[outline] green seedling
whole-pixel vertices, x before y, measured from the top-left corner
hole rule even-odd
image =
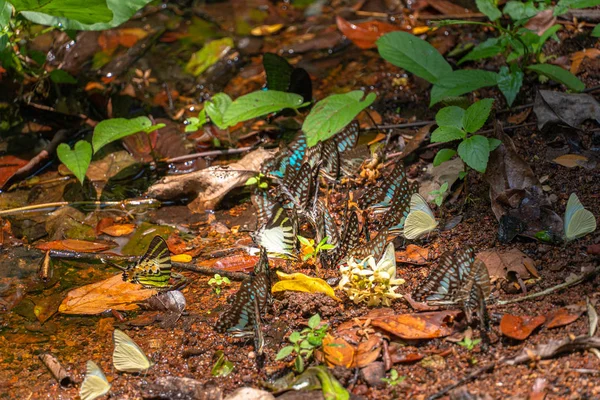
[[[387,383],[391,386],[396,386],[402,382],[406,379],[406,376],[400,376],[397,371],[397,370],[393,369],[389,371],[390,377],[388,378],[381,378],[381,380]]]
[[[444,195],[448,190],[448,182],[444,182],[440,188],[438,190],[434,190],[429,193],[432,196],[434,196],[434,202],[439,208],[442,204],[444,199]]]
[[[481,342],[481,339],[473,339],[469,336],[465,336],[463,340],[459,342],[456,343],[469,351],[473,350],[474,347]]]
[[[245,185],[248,186],[255,186],[260,189],[267,189],[268,187],[268,183],[267,179],[265,175],[261,173],[260,173],[255,176],[251,177],[246,181]]]
[[[305,367],[305,363],[312,357],[314,350],[322,346],[322,343],[329,327],[327,324],[321,326],[321,320],[319,314],[314,314],[308,321],[308,327],[299,332],[295,331],[290,335],[288,339],[291,345],[283,347],[276,356],[276,360],[280,361],[292,354],[296,355],[294,365],[294,369],[299,373],[303,372]]]
[[[218,296],[222,292],[223,286],[227,286],[231,284],[231,282],[228,277],[223,277],[219,274],[215,274],[214,277],[209,280],[208,283],[212,288],[213,292]]]
[[[320,253],[324,250],[329,250],[335,247],[331,244],[327,243],[328,237],[324,237],[315,247],[315,241],[312,239],[310,239],[297,235],[298,239],[302,246],[303,261],[311,259],[316,259]]]

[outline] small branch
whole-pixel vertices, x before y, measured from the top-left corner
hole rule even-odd
[[[138,200],[112,201],[91,201],[69,202],[57,202],[37,204],[0,211],[0,217],[32,211],[37,211],[47,209],[54,209],[66,206],[79,207],[79,206],[102,207],[117,207],[136,206],[145,205],[158,208],[162,204],[157,199],[140,199]]]
[[[237,154],[249,151],[255,148],[253,146],[244,147],[235,149],[217,150],[203,152],[186,155],[172,158],[165,160],[167,163],[182,162],[192,160],[197,158],[204,157],[224,155],[233,154]]]
[[[401,124],[379,125],[380,126],[370,127],[362,130],[365,130],[363,131],[379,130],[388,129],[407,128],[420,127],[425,126],[429,124],[435,123],[435,121],[421,121],[419,122],[407,123]]]
[[[203,275],[209,276],[213,276],[216,274],[226,277],[232,280],[242,281],[246,279],[250,275],[243,273],[237,272],[233,272],[221,269],[208,267],[204,267],[189,263],[172,262],[173,267],[180,269],[197,273]]]
[[[470,374],[455,383],[428,397],[427,396],[427,400],[434,400],[442,397],[452,390],[460,386],[461,386],[470,381],[487,372],[491,371],[496,367],[497,362],[493,362],[482,367],[476,370]]]

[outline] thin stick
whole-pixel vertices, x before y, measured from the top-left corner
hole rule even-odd
[[[36,211],[51,208],[57,208],[67,206],[86,206],[105,207],[124,206],[131,205],[135,206],[142,205],[146,205],[159,207],[161,203],[155,199],[141,199],[137,200],[113,201],[90,201],[68,202],[57,202],[38,204],[28,206],[20,207],[2,211],[0,211],[0,217],[3,216],[10,215],[32,211]]]
[[[235,154],[242,153],[254,149],[253,145],[252,146],[244,147],[235,149],[215,150],[197,153],[182,156],[171,158],[166,160],[167,163],[180,162],[191,160],[198,158],[212,156]]]
[[[403,128],[407,128],[420,127],[433,123],[435,123],[435,121],[419,121],[421,122],[406,123],[402,124],[380,125],[375,127],[371,127],[364,129],[364,131],[377,130],[390,129]]]
[[[510,304],[524,301],[544,296],[568,287],[576,285],[583,282],[588,279],[596,275],[600,271],[600,267],[598,267],[592,271],[585,274],[574,279],[546,289],[540,292],[534,293],[514,299],[506,300],[499,300],[496,304],[503,305]]]
[[[488,372],[494,369],[497,363],[498,362],[493,362],[482,367],[476,370],[470,374],[455,383],[428,397],[427,400],[434,400],[439,398],[445,395],[450,391],[476,378],[484,373]]]

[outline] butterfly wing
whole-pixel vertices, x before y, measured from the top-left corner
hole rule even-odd
[[[358,173],[362,165],[371,155],[369,147],[365,145],[361,145],[340,155],[340,171],[342,175],[348,177],[353,176]]]
[[[284,258],[295,258],[294,252],[295,252],[296,231],[294,222],[287,214],[285,210],[276,202],[270,212],[272,216],[268,223],[259,228],[257,232],[252,235],[257,245],[261,246],[272,255]]]
[[[354,248],[359,244],[360,238],[360,227],[358,217],[356,212],[352,212],[349,216],[347,221],[339,243],[337,247],[327,254],[332,266],[338,266],[341,261],[347,257],[349,250]]]
[[[349,252],[349,256],[350,256],[358,260],[363,260],[369,256],[373,256],[373,258],[378,259],[382,256],[388,242],[387,237],[388,239],[389,231],[385,229],[379,232],[375,238],[369,242],[363,244],[355,247]]]
[[[168,287],[171,276],[171,263],[170,254],[165,240],[159,236],[155,236],[151,242],[146,252],[137,264],[123,273],[123,280],[141,284],[145,287]]]
[[[113,333],[114,346],[113,357],[113,365],[118,371],[134,373],[144,371],[148,369],[152,366],[152,363],[141,349],[129,336],[119,329],[115,329]]]
[[[358,141],[359,129],[359,125],[358,121],[354,120],[349,124],[345,128],[335,135],[333,139],[334,139],[338,153],[342,153],[354,148]]]
[[[269,199],[266,191],[259,191],[251,195],[251,201],[255,208],[257,213],[257,225],[260,226],[267,224],[272,217],[272,214],[275,203]]]
[[[413,240],[423,236],[434,230],[437,227],[438,223],[431,215],[423,211],[419,210],[415,210],[410,212],[406,218],[404,225],[403,234],[406,239]]]
[[[86,375],[80,387],[79,395],[82,400],[93,400],[104,395],[109,391],[111,387],[104,374],[97,364],[90,360],[86,364]]]
[[[565,237],[569,240],[574,240],[584,236],[595,231],[597,226],[596,220],[593,214],[589,210],[582,208],[580,208],[573,213],[570,219],[566,221]]]

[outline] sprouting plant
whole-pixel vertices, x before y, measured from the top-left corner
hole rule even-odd
[[[432,196],[434,196],[434,202],[439,208],[442,204],[444,199],[444,195],[448,190],[448,182],[444,182],[438,190],[434,190],[429,193]]]
[[[388,378],[381,378],[381,380],[387,383],[391,386],[396,386],[402,382],[406,379],[406,376],[400,376],[397,371],[398,370],[392,369],[389,371],[390,377]]]
[[[438,151],[432,165],[437,166],[450,159],[458,153],[459,157],[470,167],[484,174],[486,170],[490,152],[497,148],[502,142],[497,139],[474,134],[483,126],[490,114],[494,99],[483,99],[473,104],[466,110],[457,106],[451,106],[443,108],[436,114],[436,121],[438,128],[431,134],[431,142],[448,142],[460,140],[457,149],[443,149]]]
[[[261,173],[259,173],[255,176],[251,177],[246,181],[245,185],[248,186],[255,186],[259,188],[260,189],[267,189],[268,187],[268,183],[267,179],[265,175]]]
[[[394,246],[390,242],[382,258],[376,263],[372,255],[358,262],[351,257],[346,266],[339,267],[342,277],[338,285],[339,289],[343,290],[355,304],[366,302],[368,306],[391,305],[392,300],[403,297],[395,291],[397,287],[406,281],[396,278],[396,264]]]
[[[217,377],[221,376],[224,377],[228,375],[233,371],[234,367],[233,363],[225,358],[225,356],[222,350],[218,350],[213,357],[217,359],[216,360],[211,370],[211,375]]]
[[[466,335],[462,341],[456,343],[469,351],[470,351],[478,344],[481,342],[481,339],[473,339],[468,335]]]
[[[228,277],[223,277],[219,274],[215,274],[214,277],[209,280],[208,283],[212,288],[213,291],[218,297],[223,289],[222,286],[227,286],[231,284],[231,282]]]
[[[275,360],[282,360],[293,353],[297,354],[294,364],[294,369],[300,373],[304,371],[304,365],[312,356],[314,350],[320,347],[329,327],[327,323],[321,326],[321,320],[319,314],[314,314],[308,321],[308,327],[299,332],[297,331],[292,332],[288,339],[291,345],[283,347],[278,353]]]
[[[298,239],[302,246],[302,256],[303,262],[311,258],[316,259],[321,251],[333,249],[335,247],[331,244],[327,243],[328,237],[324,237],[315,247],[315,240],[307,238],[297,235]]]

